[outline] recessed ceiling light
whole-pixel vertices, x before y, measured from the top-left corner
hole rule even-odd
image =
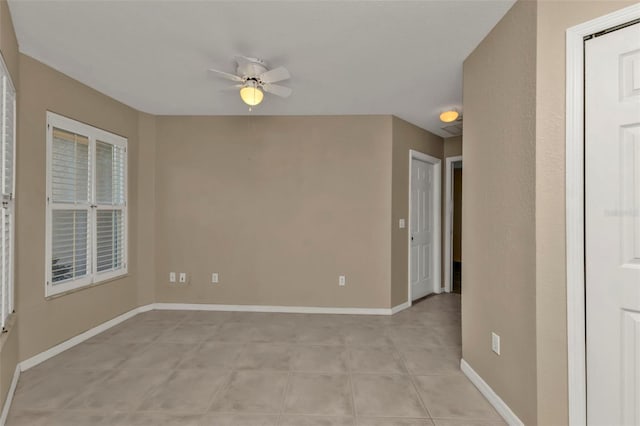
[[[459,118],[459,113],[455,110],[447,110],[449,111],[442,112],[439,117],[442,122],[449,123],[454,121]]]

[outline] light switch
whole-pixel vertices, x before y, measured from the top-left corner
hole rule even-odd
[[[399,227],[400,229],[404,229],[405,227],[405,219],[400,219],[399,222]]]

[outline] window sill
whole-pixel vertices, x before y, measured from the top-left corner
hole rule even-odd
[[[45,300],[47,301],[51,300],[74,293],[86,290],[109,283],[123,279],[127,278],[130,276],[128,272],[124,272],[123,274],[104,279],[97,282],[86,285],[76,288],[71,289],[54,294],[45,296]]]
[[[16,313],[14,312],[9,315],[5,327],[6,331],[0,333],[0,352],[2,351],[9,337],[10,333],[15,332],[13,329],[15,327],[16,319]]]

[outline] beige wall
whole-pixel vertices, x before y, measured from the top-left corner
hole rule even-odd
[[[536,274],[538,421],[539,425],[565,424],[568,420],[567,375],[565,229],[565,31],[569,28],[622,8],[637,3],[632,1],[562,1],[540,1],[538,7],[537,36],[536,187]]]
[[[138,113],[134,110],[95,91],[27,56],[19,55],[20,83],[18,90],[18,140],[17,159],[16,284],[16,307],[19,317],[19,358],[23,360],[137,306],[138,290],[137,238],[138,208]],[[126,137],[129,141],[129,256],[129,276],[49,300],[44,298],[45,256],[46,114],[47,110],[55,112]]]
[[[463,287],[462,303],[463,357],[526,424],[536,424],[536,300],[535,187],[536,3],[519,0],[464,62],[464,157],[462,235],[462,250],[465,254],[462,265]],[[492,330],[501,336],[501,357],[491,351],[490,338]]]
[[[392,163],[393,171],[392,178],[391,217],[391,305],[396,306],[406,302],[408,298],[408,259],[409,201],[408,197],[409,189],[409,151],[414,150],[442,159],[443,155],[443,139],[425,130],[419,128],[397,117],[393,117],[393,146]],[[399,229],[399,221],[403,217],[407,223],[404,229]]]
[[[138,305],[142,306],[155,302],[156,276],[155,262],[156,246],[156,168],[156,117],[143,113],[138,114],[138,136],[137,153],[138,163],[136,168],[137,182],[138,221],[136,238],[138,242],[137,261],[137,277]]]
[[[169,302],[384,308],[390,307],[389,285],[391,272],[389,224],[391,220],[391,116],[303,117],[249,117],[158,117],[156,159],[156,241],[157,301]],[[187,286],[168,285],[169,271],[190,273],[190,282]],[[220,284],[210,283],[212,271],[220,273]],[[338,287],[339,274],[346,274],[346,287]]]
[[[454,137],[444,138],[444,158],[456,156],[461,156],[463,152],[463,140],[462,136],[458,136]]]
[[[7,324],[7,332],[0,335],[0,404],[6,399],[8,389],[9,389],[18,359],[18,352],[19,348],[18,344],[17,315],[13,314],[10,318]],[[18,47],[11,17],[6,0],[0,2],[0,51],[10,74],[14,86],[18,89],[19,83],[18,60]],[[20,212],[16,206],[15,215],[18,216]]]

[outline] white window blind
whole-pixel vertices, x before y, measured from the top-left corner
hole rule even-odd
[[[0,135],[0,180],[0,187],[2,202],[2,212],[0,218],[0,321],[4,330],[8,317],[13,312],[14,294],[14,203],[15,160],[14,156],[15,148],[15,126],[16,92],[4,62],[0,57],[1,112]]]
[[[127,273],[126,192],[127,139],[50,112],[47,115],[47,144],[48,148],[47,177],[48,190],[47,201],[47,258],[46,295],[54,295],[116,277]]]

